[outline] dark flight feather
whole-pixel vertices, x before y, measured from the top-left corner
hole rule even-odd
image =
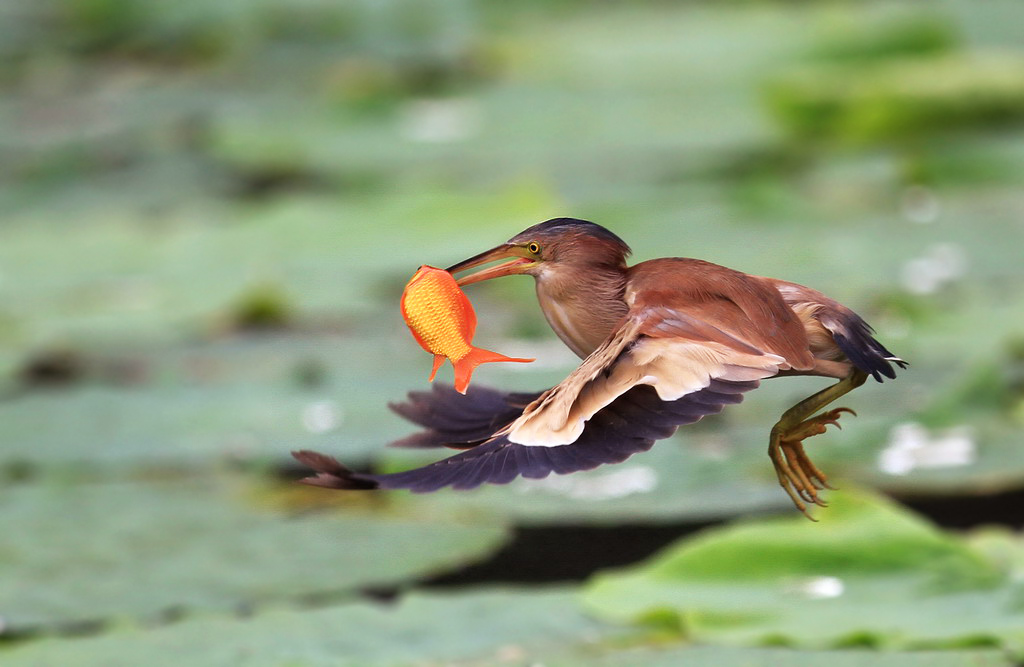
[[[743,393],[759,386],[757,381],[731,382],[716,380],[708,387],[673,401],[662,401],[651,386],[637,385],[592,416],[577,441],[571,444],[552,447],[526,446],[512,443],[504,436],[495,437],[467,450],[423,467],[391,474],[362,474],[353,472],[329,456],[305,450],[292,453],[297,459],[318,473],[301,481],[311,485],[342,489],[406,489],[416,492],[431,492],[447,486],[459,489],[471,489],[485,483],[506,484],[521,475],[528,478],[543,478],[552,473],[565,474],[623,461],[634,454],[650,449],[656,440],[671,436],[680,425],[693,423],[706,415],[720,412],[725,405],[741,402]],[[421,425],[427,426],[431,441],[445,438],[448,431],[432,429],[434,425],[451,426],[452,401],[463,402],[452,397],[445,387],[431,392],[414,392],[409,399],[416,407],[396,411]],[[507,406],[523,396],[478,389],[490,393],[467,399],[476,408],[475,417],[461,422],[475,427],[492,420],[503,421],[508,417]],[[492,405],[497,410],[488,417],[481,405]],[[494,395],[504,397],[497,402]],[[431,415],[440,415],[436,421]]]
[[[447,447],[463,449],[479,445],[519,416],[525,407],[543,393],[504,393],[490,388],[473,385],[468,388],[466,394],[459,394],[453,386],[438,382],[434,384],[431,391],[410,391],[405,402],[389,404],[389,408],[402,417],[424,428],[424,430],[390,443],[392,447],[421,448]]]

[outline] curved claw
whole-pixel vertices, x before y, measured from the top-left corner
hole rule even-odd
[[[820,414],[804,421],[791,428],[781,435],[780,441],[798,443],[807,438],[825,433],[828,425],[833,425],[841,429],[839,419],[845,411],[856,417],[856,412],[849,408],[841,407]]]
[[[770,458],[776,471],[778,479],[780,485],[790,498],[796,508],[812,521],[817,521],[808,511],[807,506],[804,501],[815,502],[812,497],[805,496],[806,490],[800,478],[790,465],[789,456],[780,445],[778,432],[773,429],[768,452]]]
[[[813,520],[807,510],[807,504],[811,503],[823,507],[828,505],[819,495],[819,490],[835,488],[828,483],[827,476],[810,460],[805,451],[801,439],[794,439],[791,431],[784,434],[773,429],[769,455],[776,469],[780,484],[800,511]],[[805,430],[809,422],[804,422],[799,425],[800,430]],[[827,419],[834,415],[822,415]]]
[[[857,413],[852,409],[844,407],[839,407],[822,414],[818,418],[814,418],[816,421],[820,419],[820,423],[824,425],[833,425],[841,430],[842,426],[839,422],[842,413],[845,412],[849,413],[853,416],[857,416]]]

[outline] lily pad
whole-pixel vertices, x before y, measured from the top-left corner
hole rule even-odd
[[[279,335],[240,336],[185,345],[123,347],[116,352],[99,347],[89,353],[92,366],[119,369],[124,378],[85,377],[79,382],[60,389],[26,391],[0,403],[0,418],[5,424],[5,442],[0,462],[50,467],[90,465],[107,466],[107,470],[156,464],[195,465],[226,459],[268,459],[285,456],[292,447],[341,447],[356,457],[403,432],[385,406],[389,396],[401,391],[423,361],[410,346],[370,355],[360,353],[370,345],[388,347],[380,341],[321,334],[288,333]],[[380,365],[373,359],[384,354],[404,362]],[[352,384],[362,385],[362,391],[351,391]]]
[[[257,335],[231,336],[181,345],[120,347],[117,351],[101,345],[83,355],[84,377],[59,388],[30,389],[0,401],[0,422],[4,422],[4,445],[0,450],[0,468],[82,468],[117,476],[130,469],[162,465],[200,467],[220,461],[287,461],[290,449],[327,449],[355,464],[382,455],[386,443],[410,432],[412,427],[386,408],[389,401],[403,397],[410,387],[425,385],[431,361],[407,332],[396,311],[397,328],[377,336],[296,331]],[[519,381],[547,386],[553,381],[546,371],[483,368],[480,381]]]
[[[672,667],[683,665],[690,667],[804,667],[808,665],[828,665],[832,667],[992,667],[1013,665],[1012,660],[999,651],[989,650],[949,651],[881,652],[870,650],[805,651],[782,648],[749,648],[689,646],[669,648],[665,647],[623,650],[599,654],[586,654],[569,659],[558,657],[545,660],[544,665],[568,667],[583,664],[599,666]]]
[[[989,650],[889,654],[863,650],[823,652],[675,645],[622,647],[621,630],[581,614],[574,589],[488,589],[457,593],[412,593],[393,605],[349,604],[320,609],[273,609],[249,618],[202,614],[159,628],[118,630],[94,638],[48,638],[0,650],[5,666],[74,664],[82,667],[145,664],[155,667],[187,664],[199,667],[217,665],[310,667],[320,665],[356,665],[360,666],[525,664],[624,666],[711,665],[715,667],[783,667],[824,663],[843,667],[996,667],[1011,664],[1000,652]]]
[[[5,665],[64,664],[89,665],[146,664],[156,667],[160,665],[422,665],[474,659],[489,662],[504,656],[517,662],[560,648],[561,644],[580,645],[596,639],[602,624],[581,614],[573,590],[488,591],[457,594],[413,594],[392,605],[350,604],[320,609],[274,609],[247,619],[213,614],[198,615],[175,624],[149,630],[118,631],[87,639],[47,639],[0,652]]]
[[[983,554],[990,560],[1008,573],[1011,579],[1024,580],[1024,536],[1019,532],[1015,533],[1006,528],[998,527],[982,527],[971,532],[968,536],[968,541],[972,548]]]
[[[813,524],[800,517],[742,522],[680,542],[639,567],[598,575],[589,583],[584,597],[587,607],[606,620],[655,624],[662,629],[670,628],[694,641],[746,645],[769,644],[818,649],[854,645],[900,648],[951,647],[971,645],[1001,646],[1019,654],[1024,650],[1024,589],[968,544],[888,502],[862,493],[833,493],[830,511],[821,514],[821,523]]]
[[[1024,114],[1024,60],[1016,54],[991,53],[884,61],[880,64],[859,63],[855,66],[807,66],[789,73],[774,82],[768,92],[768,105],[785,128],[798,138],[814,138],[851,143],[898,141],[909,135],[948,130],[954,127],[975,127],[1020,122]]]
[[[165,611],[198,608],[231,609],[311,595],[345,595],[367,586],[398,585],[413,578],[440,572],[480,559],[506,540],[506,529],[495,523],[460,523],[374,513],[358,505],[346,513],[309,513],[295,516],[263,505],[245,478],[226,476],[161,482],[96,485],[33,484],[0,489],[0,519],[9,538],[0,547],[0,615],[8,632],[136,616],[153,617]]]

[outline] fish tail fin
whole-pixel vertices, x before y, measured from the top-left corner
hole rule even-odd
[[[434,380],[436,375],[446,358],[444,355],[439,354],[435,354],[434,357],[432,370],[428,380],[430,383]]]
[[[455,388],[460,394],[465,394],[469,384],[472,373],[479,364],[494,362],[515,362],[528,363],[535,360],[531,358],[513,358],[481,348],[472,347],[469,353],[457,362],[453,361],[455,382]]]

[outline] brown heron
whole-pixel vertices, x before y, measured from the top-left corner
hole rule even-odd
[[[464,396],[445,386],[410,394],[408,401],[390,407],[425,430],[393,444],[412,447],[445,446],[467,450],[421,468],[390,474],[357,474],[328,456],[308,451],[294,452],[295,457],[319,473],[302,481],[319,486],[351,489],[404,488],[423,493],[444,487],[473,488],[483,483],[507,483],[519,475],[535,478],[567,473],[621,461],[674,433],[678,427],[719,411],[767,378],[797,375],[819,376],[838,380],[786,410],[770,432],[768,453],[781,485],[798,509],[806,513],[806,503],[825,504],[818,491],[829,487],[826,475],[811,462],[802,442],[836,424],[846,408],[824,408],[868,379],[895,378],[894,366],[907,366],[873,337],[871,328],[855,312],[817,291],[791,282],[750,275],[697,259],[661,258],[627,266],[628,245],[612,232],[592,222],[559,217],[533,226],[506,242],[447,269],[457,275],[460,286],[518,273],[534,276],[540,308],[556,335],[584,361],[559,385],[538,394],[507,394],[475,386]]]

